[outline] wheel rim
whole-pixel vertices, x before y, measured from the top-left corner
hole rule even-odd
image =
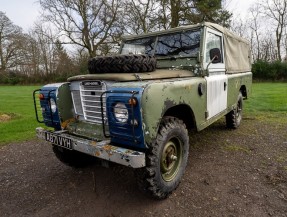
[[[163,179],[168,182],[173,180],[177,174],[182,160],[182,142],[177,138],[173,138],[166,143],[163,149],[161,159],[161,174]]]
[[[240,99],[237,104],[236,113],[236,118],[238,124],[241,120],[242,116],[242,103]]]

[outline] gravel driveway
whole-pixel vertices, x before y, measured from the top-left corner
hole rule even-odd
[[[138,190],[132,169],[120,166],[114,166],[108,169],[93,164],[88,168],[75,170],[60,163],[54,155],[49,144],[38,140],[27,141],[19,144],[10,144],[0,149],[0,216],[125,216],[245,216],[287,216],[287,132],[286,125],[259,121],[251,118],[245,118],[238,130],[227,130],[222,119],[200,133],[195,132],[190,134],[191,147],[188,166],[183,180],[178,188],[168,199],[160,201],[150,199]]]

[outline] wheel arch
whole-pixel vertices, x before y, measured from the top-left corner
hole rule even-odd
[[[243,97],[246,99],[247,99],[247,89],[245,85],[242,85],[240,88],[240,92],[241,92]]]
[[[175,117],[183,121],[186,126],[188,130],[190,130],[196,127],[196,123],[193,111],[192,110],[189,105],[183,104],[179,104],[181,105],[178,105],[168,108],[165,112],[163,116],[163,117],[170,116]]]

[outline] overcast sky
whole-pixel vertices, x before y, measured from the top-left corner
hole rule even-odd
[[[40,8],[39,3],[35,0],[0,0],[0,11],[5,12],[7,17],[15,24],[23,28],[24,31],[27,31],[33,24],[36,21],[40,14],[39,15]],[[243,18],[245,18],[249,7],[252,3],[256,2],[256,0],[226,0],[228,7],[228,9],[232,12],[233,12],[236,17],[239,15]]]
[[[16,25],[22,27],[24,31],[26,31],[31,27],[32,27],[34,22],[36,21],[39,16],[39,9],[40,11],[39,3],[35,0],[0,0],[0,11],[4,12],[9,19]]]

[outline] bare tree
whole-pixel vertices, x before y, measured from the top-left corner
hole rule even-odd
[[[125,15],[123,18],[123,23],[125,23],[124,28],[125,32],[129,34],[137,34],[146,33],[151,31],[155,29],[157,25],[156,20],[158,15],[157,11],[158,5],[157,5],[155,0],[126,0],[125,7]]]
[[[18,55],[18,50],[21,49],[20,43],[21,41],[20,39],[22,35],[22,29],[19,27],[13,24],[8,17],[4,13],[0,11],[0,71],[4,71],[7,69],[13,68],[17,65]]]
[[[41,52],[39,44],[37,40],[37,38],[34,38],[35,34],[33,31],[30,31],[26,36],[23,42],[25,45],[25,49],[23,49],[24,54],[23,55],[23,56],[25,60],[21,66],[20,67],[20,71],[21,71],[28,76],[39,76],[40,72],[41,58]]]
[[[276,38],[277,52],[279,61],[283,60],[282,59],[281,49],[284,30],[286,28],[287,22],[287,1],[285,0],[265,0],[261,5],[264,10],[263,13],[272,20],[274,21],[276,28]]]
[[[256,51],[253,53],[256,53],[253,57],[254,60],[259,60],[260,58],[260,34],[261,36],[260,27],[260,22],[259,22],[261,19],[260,14],[260,10],[259,5],[255,5],[249,9],[251,16],[252,21],[251,21],[249,26],[252,32],[255,36],[256,43],[256,47],[255,45],[254,47],[252,42],[252,48],[255,48]],[[252,41],[253,43],[253,39],[252,37]]]
[[[234,32],[240,36],[241,37],[249,38],[248,37],[248,22],[247,24],[246,20],[238,19],[234,19],[233,21],[232,19],[230,30]]]
[[[176,27],[180,25],[187,24],[191,24],[198,23],[204,21],[209,21],[224,25],[224,26],[228,26],[231,15],[227,10],[222,7],[223,0],[187,0],[183,1],[177,0],[157,0],[159,7],[159,19],[158,24],[165,29]]]
[[[159,7],[158,12],[158,20],[157,18],[158,25],[160,29],[166,29],[173,28],[185,23],[185,21],[193,19],[192,17],[194,16],[195,0],[179,1],[181,0],[157,0],[156,3],[157,1]]]
[[[40,71],[43,71],[46,75],[54,72],[55,71],[54,62],[54,55],[56,37],[50,27],[39,22],[36,22],[31,32],[31,36],[35,39],[38,45],[38,48],[40,52],[40,61],[39,63]]]
[[[67,39],[67,43],[76,45],[87,49],[90,56],[91,57],[96,55],[99,46],[112,34],[117,34],[118,29],[114,26],[118,20],[118,16],[121,0],[100,0],[96,1],[90,0],[40,0],[40,4],[44,12],[44,18],[49,22],[53,23],[63,37],[63,39]]]

